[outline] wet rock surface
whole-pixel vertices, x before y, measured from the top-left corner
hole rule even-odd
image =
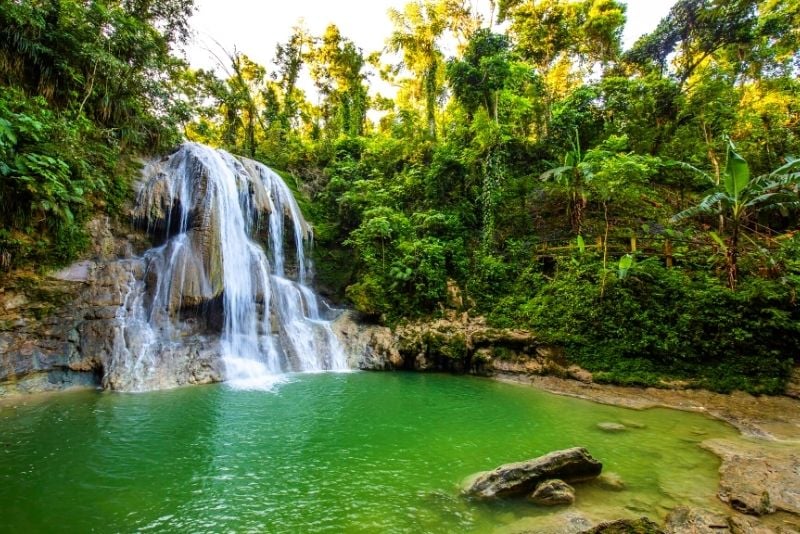
[[[701,446],[722,458],[720,474],[719,498],[731,506],[734,510],[747,514],[761,516],[780,511],[800,515],[800,449],[794,444],[769,444],[741,443],[724,440],[706,440]]]
[[[547,480],[538,484],[533,492],[528,498],[532,503],[543,506],[569,505],[575,501],[575,492],[574,488],[562,480],[555,479],[553,480]]]
[[[0,396],[18,393],[33,393],[79,387],[105,387],[111,389],[131,389],[130,377],[120,369],[113,373],[112,361],[120,343],[125,343],[130,351],[135,352],[148,340],[138,338],[136,330],[123,328],[120,317],[128,311],[131,284],[143,279],[145,267],[143,260],[131,258],[108,262],[83,261],[47,277],[19,278],[13,286],[6,285],[0,295]],[[166,347],[160,352],[159,361],[149,363],[159,370],[155,380],[159,386],[165,388],[188,384],[220,381],[223,375],[216,357],[218,352],[214,344],[198,336],[195,341]]]
[[[517,496],[532,493],[542,482],[553,479],[570,483],[590,480],[597,477],[602,472],[602,463],[592,457],[585,448],[576,447],[559,451],[555,451],[543,456],[526,461],[501,465],[494,470],[473,475],[464,484],[463,495],[482,500],[490,500],[500,498]]]
[[[352,368],[367,370],[390,370],[403,368],[404,361],[397,347],[397,338],[390,328],[363,322],[354,311],[344,311],[332,322],[331,327],[339,339],[349,363]]]
[[[83,282],[76,280],[59,280],[43,279],[32,273],[17,278],[11,283],[4,283],[0,295],[0,397],[14,392],[25,393],[91,385],[99,381],[94,372],[94,367],[80,351],[80,327],[84,321],[85,311],[81,308]],[[73,273],[63,273],[66,278],[80,276]]]
[[[668,534],[710,534],[714,533],[725,534],[731,533],[729,518],[720,514],[700,509],[682,506],[672,510],[667,516],[665,529]]]
[[[644,517],[637,519],[623,519],[601,523],[598,525],[582,532],[582,534],[663,534],[664,532],[657,524],[648,518]]]

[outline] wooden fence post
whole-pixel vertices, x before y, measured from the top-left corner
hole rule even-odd
[[[637,239],[635,235],[632,235],[630,239],[630,248],[632,253],[637,251]]]

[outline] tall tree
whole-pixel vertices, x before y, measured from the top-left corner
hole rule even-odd
[[[354,136],[363,135],[368,106],[368,95],[365,83],[366,77],[364,70],[365,60],[361,52],[352,41],[343,37],[336,25],[330,25],[308,54],[308,61],[311,76],[322,99],[322,118],[328,131]]]
[[[499,92],[505,85],[511,73],[510,44],[506,35],[492,33],[488,28],[479,30],[472,36],[461,59],[448,61],[447,75],[455,97],[472,114],[480,105],[497,121]]]
[[[757,19],[757,0],[734,0],[722,2],[717,0],[678,0],[654,31],[640,38],[626,54],[627,60],[642,67],[657,68],[663,73],[672,72],[682,86],[703,62],[720,50],[729,46],[746,47],[753,43],[755,36],[755,26]]]
[[[395,29],[388,40],[388,50],[394,53],[402,53],[402,65],[414,75],[413,89],[419,99],[423,100],[428,133],[431,138],[436,138],[436,113],[437,103],[442,93],[444,58],[441,46],[441,38],[449,31],[456,36],[466,36],[474,27],[474,20],[463,1],[455,0],[417,0],[407,4],[402,12],[394,9],[388,12]]]
[[[605,63],[616,60],[621,50],[621,37],[625,22],[625,5],[617,0],[585,0],[575,1],[553,0],[506,0],[500,2],[499,20],[510,20],[510,32],[515,40],[517,49],[521,56],[532,62],[543,75],[554,74],[563,77],[574,67],[589,68],[596,62]]]
[[[274,62],[277,68],[272,74],[272,78],[277,82],[280,92],[283,107],[278,103],[278,98],[273,89],[269,89],[265,97],[268,104],[267,108],[279,119],[282,130],[281,137],[284,137],[289,130],[298,126],[297,121],[301,97],[297,92],[297,83],[304,64],[304,58],[309,52],[312,43],[312,39],[304,28],[299,26],[294,28],[292,34],[286,43],[276,45],[276,50]]]

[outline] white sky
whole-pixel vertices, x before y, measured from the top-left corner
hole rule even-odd
[[[402,9],[408,0],[197,0],[197,10],[191,21],[195,34],[194,41],[187,51],[188,60],[195,68],[218,69],[217,60],[209,53],[209,49],[223,57],[217,43],[229,51],[238,50],[271,70],[276,44],[287,42],[293,27],[301,20],[313,35],[321,35],[327,25],[332,22],[339,27],[343,35],[362,48],[365,54],[382,49],[392,29],[387,13],[388,8]],[[627,49],[640,35],[652,31],[676,0],[628,0],[627,23],[624,33],[624,44]],[[472,0],[473,5],[483,13],[488,13],[488,0]]]

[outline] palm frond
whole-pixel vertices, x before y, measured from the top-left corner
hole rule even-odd
[[[547,171],[543,173],[539,176],[539,180],[546,181],[559,176],[565,172],[569,171],[573,168],[569,166],[561,166]]]
[[[693,172],[700,175],[708,180],[712,183],[715,183],[715,179],[711,175],[688,163],[681,161],[671,160],[665,163],[665,167],[672,167]]]
[[[776,169],[769,174],[769,176],[773,176],[785,174],[794,167],[800,166],[800,158],[795,158],[791,156],[786,156],[787,163]]]
[[[719,210],[719,204],[725,205],[733,203],[733,202],[730,196],[724,192],[719,191],[706,196],[697,207],[707,212],[715,212]]]
[[[800,172],[792,172],[794,173],[782,174],[778,174],[772,173],[767,176],[774,179],[772,181],[765,185],[765,189],[774,189],[800,185]]]
[[[706,197],[697,205],[686,209],[678,213],[671,218],[671,222],[676,222],[699,215],[704,215],[716,213],[720,212],[719,205],[722,204],[730,204],[730,197],[725,192],[715,192]]]
[[[768,192],[757,196],[750,200],[745,203],[745,206],[751,207],[760,205],[769,202],[777,196],[783,194],[779,192]]]
[[[771,202],[759,208],[760,211],[768,212],[773,211],[778,211],[782,214],[788,214],[788,212],[800,210],[800,199],[795,198],[793,199],[788,199],[783,201]]]

